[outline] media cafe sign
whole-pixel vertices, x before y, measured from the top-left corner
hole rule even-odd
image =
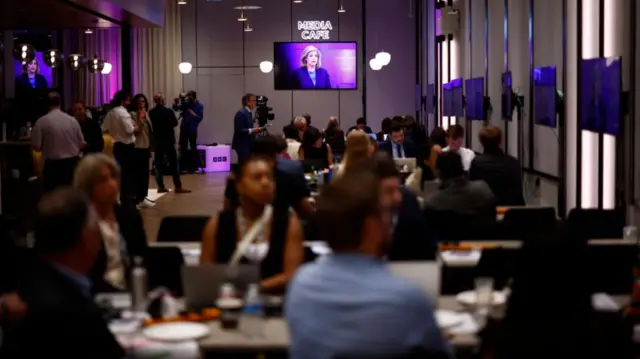
[[[332,25],[330,21],[298,21],[297,26],[299,31],[301,31],[301,38],[304,40],[330,40],[330,33],[333,29]]]

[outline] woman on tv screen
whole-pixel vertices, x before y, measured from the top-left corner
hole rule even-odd
[[[17,76],[15,80],[15,87],[17,91],[27,89],[44,89],[48,88],[48,84],[46,78],[38,72],[40,71],[38,60],[34,58],[24,64],[23,67],[23,73]]]
[[[322,55],[318,48],[314,46],[308,46],[302,51],[300,62],[300,67],[292,71],[291,84],[293,89],[331,89],[330,77],[327,71],[322,66]]]

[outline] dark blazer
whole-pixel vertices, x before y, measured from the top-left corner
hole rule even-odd
[[[502,151],[490,152],[475,157],[470,165],[469,176],[470,180],[482,180],[488,184],[497,199],[497,204],[501,206],[514,206],[525,205],[523,190],[522,172],[520,164],[518,160]]]
[[[425,199],[424,206],[425,210],[454,213],[459,215],[474,216],[478,222],[490,223],[495,222],[496,212],[497,200],[488,185],[482,181],[470,181],[465,177],[460,177],[443,183],[438,191],[431,194]]]
[[[390,250],[388,254],[389,260],[396,261],[422,260],[433,259],[433,250],[434,246],[433,242],[427,235],[427,225],[418,201],[415,195],[409,190],[403,187],[402,190],[402,202],[397,214],[397,221]]]
[[[79,359],[84,358],[107,359],[121,359],[125,357],[125,353],[109,329],[93,299],[75,279],[63,273],[52,265],[39,260],[31,263],[30,268],[22,268],[28,272],[28,280],[22,280],[17,289],[17,293],[27,305],[28,309],[23,321],[20,325],[5,332],[0,354],[3,359],[22,358],[60,358]]]
[[[130,270],[135,257],[145,257],[148,251],[148,246],[142,218],[139,211],[134,206],[116,206],[116,215],[121,235],[124,240],[126,248],[127,258],[123,258],[126,268],[126,277],[129,278]],[[107,266],[107,255],[106,250],[102,248],[90,274],[90,278],[93,284],[93,290],[95,293],[106,292],[118,291],[103,280]]]
[[[236,152],[239,158],[245,158],[249,156],[251,151],[251,144],[254,137],[255,136],[248,131],[253,127],[253,122],[251,112],[244,107],[236,112],[234,119],[234,132],[232,142],[232,147]]]
[[[406,138],[405,139],[402,145],[404,150],[404,158],[418,158],[418,151],[415,144],[410,139]],[[390,156],[393,156],[393,143],[389,140],[383,142],[379,144],[378,149],[381,151],[387,152]]]
[[[153,127],[153,143],[157,148],[172,147],[175,143],[175,128],[179,125],[174,111],[164,106],[156,106],[149,111],[149,118]]]
[[[16,93],[24,90],[33,89],[33,88],[30,82],[27,74],[23,73],[15,78],[15,87]],[[40,74],[35,74],[35,89],[45,89],[49,87],[46,78]]]
[[[92,119],[86,118],[80,125],[83,135],[84,139],[87,144],[83,151],[84,154],[92,153],[103,152],[104,142],[103,133],[100,124]]]
[[[315,86],[309,75],[307,67],[301,67],[292,71],[291,78],[291,89],[332,89],[329,73],[323,68],[317,68],[315,72],[316,79]]]

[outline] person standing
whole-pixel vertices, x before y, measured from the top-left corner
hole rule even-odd
[[[149,208],[155,206],[155,202],[151,201],[147,197],[149,186],[149,176],[150,170],[149,166],[151,142],[151,135],[153,131],[149,117],[148,111],[149,107],[147,98],[142,94],[137,94],[133,99],[130,113],[133,121],[137,128],[134,145],[135,147],[135,175],[135,196],[136,202],[140,208]]]
[[[134,133],[140,129],[134,123],[130,114],[126,109],[131,103],[131,97],[127,92],[120,90],[114,96],[112,103],[113,107],[106,117],[102,126],[103,132],[107,132],[113,137],[113,154],[121,169],[121,180],[120,199],[122,204],[130,204],[135,203],[135,164],[134,160],[135,154],[135,137]]]
[[[44,160],[43,177],[43,185],[46,193],[58,187],[70,185],[72,183],[73,175],[81,151],[86,145],[80,126],[74,118],[60,110],[61,102],[60,94],[51,91],[45,99],[49,113],[38,120],[32,130],[31,137],[33,147],[41,152]]]
[[[168,192],[164,184],[162,169],[165,159],[168,162],[173,179],[175,193],[190,193],[191,191],[182,187],[182,183],[180,177],[180,170],[178,164],[175,146],[175,128],[179,124],[174,112],[165,106],[166,101],[163,93],[158,93],[154,95],[155,107],[149,111],[149,118],[153,128],[152,137],[154,145],[155,155],[154,159],[155,165],[155,177],[158,188],[158,193],[164,193]]]
[[[253,123],[252,111],[256,108],[256,95],[249,93],[242,96],[242,108],[237,111],[234,118],[234,133],[232,141],[232,147],[236,152],[238,159],[239,164],[251,156],[251,144],[254,137],[261,129]]]
[[[197,95],[195,91],[192,90],[187,92],[182,111],[182,117],[183,119],[180,128],[180,149],[181,153],[180,158],[180,168],[189,172],[195,172],[198,166],[197,137],[197,129],[203,118],[203,106],[197,99]]]
[[[87,116],[85,106],[82,101],[76,101],[72,107],[72,114],[78,122],[81,128],[86,144],[83,150],[83,154],[102,152],[104,147],[104,140],[101,128],[98,122],[95,121]]]

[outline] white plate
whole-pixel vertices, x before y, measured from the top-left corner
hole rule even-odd
[[[437,310],[435,313],[435,317],[439,327],[444,329],[453,327],[461,324],[464,318],[458,313],[452,311],[446,310]]]
[[[475,306],[477,301],[476,291],[467,291],[460,293],[456,296],[456,300],[460,303],[464,305]],[[506,296],[503,292],[497,291],[493,291],[492,306],[498,306],[502,305],[506,303]]]
[[[143,330],[143,333],[147,338],[160,341],[171,342],[179,342],[200,339],[209,335],[210,333],[210,327],[202,323],[182,322],[173,322],[169,323],[159,324],[148,327]]]

